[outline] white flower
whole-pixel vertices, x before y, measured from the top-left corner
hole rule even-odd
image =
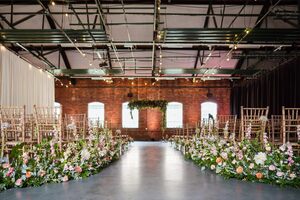
[[[217,167],[215,165],[211,165],[210,169],[211,167],[211,170],[213,170]]]
[[[270,171],[275,171],[276,167],[274,165],[270,165],[269,168]]]
[[[90,154],[88,150],[85,148],[83,148],[81,152],[81,160],[84,161],[89,159],[90,158]]]
[[[280,177],[284,175],[284,173],[279,171],[275,174],[279,177]]]
[[[252,169],[254,168],[254,163],[250,163],[249,168]]]
[[[267,159],[266,154],[262,152],[260,152],[254,156],[255,163],[258,164],[264,165],[264,163]]]
[[[266,151],[271,151],[271,147],[270,146],[266,146]]]
[[[76,125],[72,122],[72,123],[67,125],[67,129],[70,130],[75,130],[76,129]]]
[[[281,151],[285,151],[286,147],[286,145],[284,144],[279,147],[279,148]]]
[[[228,156],[226,152],[223,152],[220,154],[223,159],[227,160],[228,158]]]
[[[10,124],[6,122],[3,122],[1,125],[1,129],[5,129],[10,127]]]
[[[120,135],[121,134],[121,130],[119,129],[118,129],[115,131],[116,135]]]
[[[234,165],[238,162],[234,159],[232,162],[233,165],[234,163]]]
[[[267,116],[260,116],[259,120],[263,122],[267,122],[268,120]]]
[[[296,174],[294,173],[292,173],[289,175],[291,179],[292,179],[296,178]]]

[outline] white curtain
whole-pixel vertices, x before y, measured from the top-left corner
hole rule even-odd
[[[54,106],[54,78],[48,74],[32,66],[28,63],[17,56],[8,50],[1,46],[0,55],[0,102],[2,106],[26,106],[26,112],[29,114],[33,112],[33,105],[44,106]]]

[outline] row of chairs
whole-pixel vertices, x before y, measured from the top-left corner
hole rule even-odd
[[[74,140],[77,138],[86,138],[88,132],[87,119],[86,114],[66,114],[63,119],[61,113],[61,108],[53,107],[42,107],[34,106],[34,110],[33,114],[26,114],[26,106],[20,107],[0,107],[0,124],[1,129],[0,136],[1,140],[0,145],[1,149],[1,153],[0,157],[4,157],[4,154],[8,154],[13,147],[21,143],[25,143],[30,145],[40,143],[43,139],[48,138],[57,137],[61,148],[63,143],[66,143]],[[103,127],[98,124],[97,128],[101,129]]]
[[[236,133],[237,137],[235,138],[238,140],[244,139],[249,127],[251,126],[251,138],[259,137],[262,141],[262,134],[257,133],[268,132],[269,141],[275,145],[280,145],[289,141],[296,149],[300,148],[299,142],[300,132],[300,108],[288,108],[282,107],[282,115],[271,115],[271,118],[269,120],[267,117],[269,113],[269,107],[263,108],[249,108],[241,107],[241,117],[239,120],[236,115],[220,115],[215,119],[214,124],[214,129],[219,135],[223,135],[225,126],[228,126],[228,133]],[[188,137],[195,133],[195,127],[202,128],[211,122],[206,121],[199,123],[193,128],[186,125],[184,128],[175,130],[175,135],[185,136]]]

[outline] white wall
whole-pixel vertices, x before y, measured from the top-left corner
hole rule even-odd
[[[32,66],[28,63],[17,56],[2,46],[0,48],[0,100],[1,106],[26,106],[26,111],[29,115],[33,110],[33,105],[45,106],[49,106],[53,107],[54,103],[54,78],[46,73]]]

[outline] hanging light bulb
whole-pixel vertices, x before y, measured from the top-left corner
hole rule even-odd
[[[53,1],[51,2],[52,6],[55,6],[55,2]]]
[[[68,13],[66,13],[65,16],[68,17]]]
[[[236,50],[238,48],[237,45],[234,45],[234,49]]]

